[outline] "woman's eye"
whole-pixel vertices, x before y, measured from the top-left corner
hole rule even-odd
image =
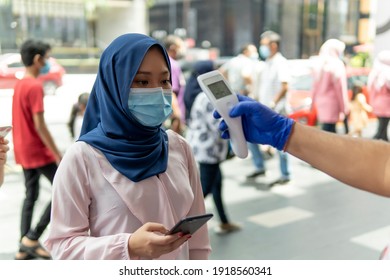
[[[162,83],[163,84],[165,85],[170,84],[170,80],[163,80]]]
[[[134,81],[134,83],[139,85],[144,86],[148,85],[148,81],[146,80],[137,80],[139,81]]]

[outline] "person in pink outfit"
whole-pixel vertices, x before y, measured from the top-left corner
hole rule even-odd
[[[162,125],[172,112],[171,102],[172,93],[169,58],[164,47],[154,39],[142,34],[125,34],[115,39],[105,50],[102,55],[96,80],[91,93],[85,113],[80,138],[67,151],[57,171],[53,186],[52,221],[49,233],[45,244],[54,259],[83,259],[96,260],[100,259],[123,260],[156,259],[208,259],[211,249],[206,224],[192,235],[181,233],[168,235],[168,231],[182,218],[206,213],[202,189],[196,163],[190,146],[183,137],[171,130],[162,129]]]
[[[318,120],[321,124],[323,130],[336,133],[336,125],[338,121],[343,121],[348,113],[348,103],[347,78],[345,65],[341,58],[345,49],[345,44],[337,39],[329,39],[321,46],[317,60],[313,65],[315,65],[313,73],[314,77],[312,91],[313,105],[316,107]]]
[[[390,118],[390,50],[384,50],[379,53],[376,58],[372,69],[369,75],[368,84],[368,88],[370,96],[370,104],[373,108],[373,113],[378,119],[378,127],[374,139],[378,139],[388,141],[387,129]]]

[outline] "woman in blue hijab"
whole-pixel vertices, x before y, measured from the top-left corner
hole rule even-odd
[[[102,54],[98,72],[85,113],[81,135],[78,141],[69,148],[60,165],[53,183],[52,220],[48,239],[45,243],[54,259],[207,259],[211,251],[206,225],[191,236],[182,234],[165,235],[172,226],[181,218],[206,213],[201,186],[195,161],[189,145],[181,136],[170,130],[165,131],[160,127],[172,112],[171,101],[172,96],[169,59],[163,46],[150,37],[139,34],[125,34],[114,40]]]

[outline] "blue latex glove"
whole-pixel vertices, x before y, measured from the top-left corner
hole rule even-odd
[[[246,96],[238,95],[238,98],[240,102],[233,107],[230,112],[230,117],[237,117],[241,116],[244,133],[247,141],[253,143],[271,145],[279,150],[283,150],[291,132],[294,122],[293,120],[279,114],[262,104]],[[230,137],[227,124],[223,119],[218,127],[222,132],[221,137],[228,140]],[[214,111],[214,118],[220,118],[219,112]]]

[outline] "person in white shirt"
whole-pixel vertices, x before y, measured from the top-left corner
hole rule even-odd
[[[252,84],[252,75],[254,68],[253,56],[258,56],[257,50],[255,45],[251,44],[245,44],[241,49],[240,53],[236,56],[225,63],[218,70],[226,77],[230,84],[233,90],[237,93],[245,95],[249,94]]]
[[[286,94],[288,90],[288,85],[290,77],[288,70],[287,61],[285,57],[279,52],[280,40],[281,40],[280,35],[272,31],[265,31],[260,37],[260,44],[259,51],[260,55],[265,61],[265,66],[261,76],[260,87],[260,102],[272,109],[281,114],[285,114],[286,98]],[[290,180],[290,173],[287,154],[282,151],[278,151],[280,162],[281,177],[270,183],[270,187],[278,184],[287,184]]]
[[[240,54],[230,60],[221,66],[219,69],[229,82],[235,92],[241,94],[254,97],[256,93],[256,89],[259,85],[259,81],[256,76],[260,73],[261,68],[261,64],[259,60],[259,55],[256,46],[253,44],[246,44],[241,49]],[[255,170],[246,177],[251,180],[259,176],[264,176],[266,172],[263,155],[260,148],[257,144],[248,143],[248,149],[250,150]]]

